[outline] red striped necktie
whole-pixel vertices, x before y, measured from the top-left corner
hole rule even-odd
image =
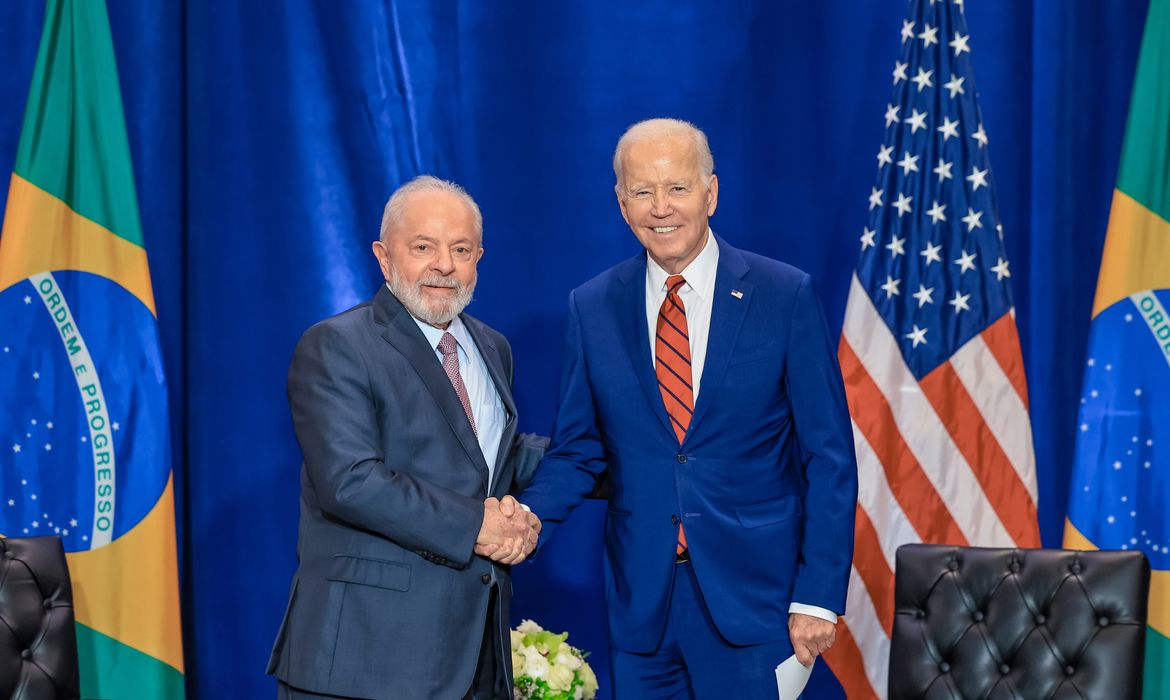
[[[694,406],[688,326],[684,305],[677,292],[687,281],[680,275],[670,275],[666,281],[667,293],[658,315],[656,324],[655,363],[658,385],[675,434],[681,446],[689,427]],[[680,522],[677,541],[676,554],[681,555],[687,550],[685,532]]]

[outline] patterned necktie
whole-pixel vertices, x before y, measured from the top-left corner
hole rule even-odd
[[[655,363],[658,385],[673,428],[680,445],[683,441],[690,423],[694,405],[688,328],[684,305],[678,294],[679,289],[686,283],[682,275],[672,275],[666,280],[667,292],[666,297],[660,309],[656,324]],[[677,541],[676,554],[681,555],[687,550],[685,532],[680,522]]]
[[[457,342],[451,333],[445,331],[437,347],[442,354],[442,365],[459,399],[468,419],[473,432],[478,437],[476,425],[467,391],[460,373],[459,363],[457,351],[458,346]]]

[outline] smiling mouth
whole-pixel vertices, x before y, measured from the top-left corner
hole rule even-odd
[[[660,234],[665,234],[670,233],[674,231],[680,227],[678,226],[654,226],[656,227],[651,227],[654,232]]]

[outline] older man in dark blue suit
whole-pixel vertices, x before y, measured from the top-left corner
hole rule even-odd
[[[606,521],[606,589],[617,696],[624,698],[776,698],[775,666],[794,653],[806,666],[833,642],[837,615],[843,612],[850,569],[857,481],[849,416],[833,344],[810,277],[791,266],[737,249],[712,233],[707,224],[718,203],[718,183],[706,137],[692,125],[674,120],[652,120],[634,125],[620,140],[614,158],[617,198],[624,218],[646,250],[576,289],[570,296],[565,366],[553,443],[523,501],[544,521],[543,541],[607,472],[612,491]]]
[[[372,245],[388,284],[370,301],[311,327],[297,346],[289,374],[288,391],[296,435],[303,454],[299,559],[286,614],[269,663],[283,698],[488,699],[512,696],[509,636],[510,565],[521,561],[534,547],[540,523],[507,495],[519,473],[531,471],[543,450],[538,441],[516,437],[516,409],[512,398],[513,360],[506,338],[462,311],[470,301],[482,248],[482,219],[473,199],[454,184],[423,175],[400,188],[387,203],[380,238]]]

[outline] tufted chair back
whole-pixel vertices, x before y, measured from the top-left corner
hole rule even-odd
[[[895,610],[889,669],[889,700],[968,699],[972,700],[1037,699],[1136,700],[1140,699],[1150,568],[1144,555],[1136,551],[1083,551],[981,548],[914,544],[899,548],[896,555]]]
[[[0,538],[0,700],[29,700],[77,698],[80,693],[72,592],[62,543],[57,537]]]

